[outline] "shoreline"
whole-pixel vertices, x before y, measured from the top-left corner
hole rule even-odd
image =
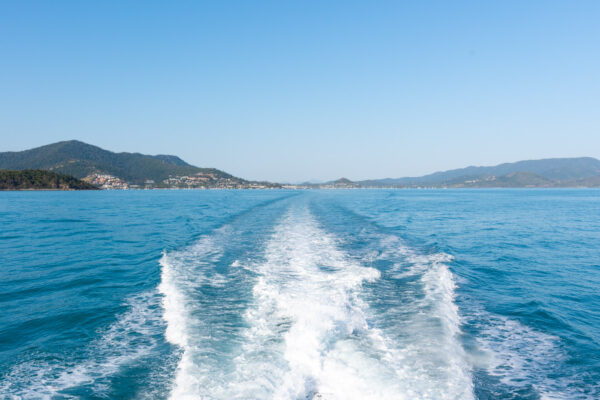
[[[143,189],[139,188],[127,189],[104,189],[100,188],[90,189],[56,189],[42,188],[38,189],[34,188],[20,189],[0,189],[0,192],[94,192],[101,191],[105,192],[120,191],[126,192],[129,191],[153,191],[157,190],[168,191],[205,191],[210,190],[214,191],[219,190],[247,190],[260,191],[283,190],[300,190],[304,191],[319,190],[329,191],[334,190],[504,190],[508,189],[515,190],[546,190],[550,189],[554,190],[583,189],[600,189],[600,187],[594,186],[592,187],[580,186],[572,187],[372,187],[350,188],[304,188],[306,187],[298,188],[283,187],[279,188],[155,188]]]

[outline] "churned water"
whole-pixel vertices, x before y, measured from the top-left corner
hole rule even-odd
[[[600,399],[600,190],[387,190],[281,191],[0,192],[0,398],[19,399],[412,399]]]

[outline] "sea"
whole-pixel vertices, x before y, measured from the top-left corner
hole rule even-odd
[[[309,400],[396,399],[600,399],[600,189],[480,189],[412,190],[165,190],[144,191],[0,192],[0,399],[280,399]]]

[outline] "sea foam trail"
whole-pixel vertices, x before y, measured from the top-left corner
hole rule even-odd
[[[217,379],[214,375],[218,370],[212,349],[216,346],[219,332],[212,332],[210,314],[218,315],[224,311],[210,306],[203,298],[202,289],[208,286],[218,287],[224,284],[224,277],[211,268],[223,254],[223,249],[219,244],[226,240],[228,227],[219,229],[213,236],[205,236],[194,245],[179,252],[164,253],[161,261],[161,282],[158,289],[163,296],[163,317],[167,324],[165,335],[167,340],[183,350],[177,369],[170,398],[175,399],[197,399],[201,388],[212,383],[208,379]],[[226,332],[221,332],[221,336],[226,336]],[[218,303],[220,299],[214,299]]]
[[[307,207],[297,205],[290,208],[266,242],[263,256],[249,261],[234,261],[222,275],[215,272],[217,264],[222,264],[230,233],[219,232],[203,238],[195,245],[180,252],[166,253],[161,261],[162,279],[159,290],[164,296],[163,305],[167,339],[183,349],[170,399],[416,399],[472,399],[472,381],[462,348],[458,340],[460,322],[454,299],[454,279],[442,260],[419,259],[417,253],[400,254],[408,248],[402,246],[393,257],[414,257],[413,270],[402,273],[419,274],[421,292],[415,293],[411,308],[403,311],[411,317],[396,320],[384,330],[373,323],[387,315],[368,304],[366,285],[376,285],[382,280],[379,269],[366,266],[342,251],[340,240],[322,228]],[[228,304],[244,303],[239,299],[234,301],[226,296],[217,297],[206,295],[207,290],[218,288],[225,293],[237,271],[244,271],[248,294],[243,306],[233,309]],[[237,328],[218,316],[236,314],[242,322]],[[397,287],[386,286],[386,297],[398,296]]]
[[[444,355],[447,360],[448,369],[455,377],[455,388],[459,388],[468,382],[468,370],[473,368],[485,370],[487,374],[498,379],[500,386],[488,390],[498,396],[511,396],[511,391],[532,387],[542,400],[571,399],[591,399],[596,397],[580,390],[575,377],[558,379],[551,377],[557,365],[563,365],[568,356],[560,346],[559,338],[536,330],[507,317],[489,313],[479,308],[464,310],[461,317],[454,302],[455,280],[446,263],[452,260],[452,256],[444,253],[422,254],[407,246],[398,238],[392,235],[384,238],[381,248],[388,248],[378,257],[391,259],[402,260],[389,270],[389,275],[395,279],[408,279],[415,278],[422,284],[425,296],[408,308],[425,309],[428,302],[431,306],[427,317],[422,313],[412,312],[409,326],[418,327],[418,331],[425,332],[428,318],[437,315],[447,334],[437,338],[433,335],[423,335],[431,344],[430,350]],[[479,332],[475,337],[476,353],[467,355],[456,339],[460,332],[460,326],[464,323],[476,328]],[[426,346],[415,346],[421,350],[418,360],[426,360],[430,358],[422,353]],[[415,344],[419,339],[417,335],[409,334]],[[468,358],[475,365],[471,367],[464,361]]]
[[[369,342],[368,307],[360,297],[362,283],[378,279],[379,273],[376,269],[364,267],[348,259],[336,246],[336,239],[322,230],[306,209],[292,209],[277,227],[266,247],[264,262],[246,266],[259,275],[253,290],[254,302],[245,315],[247,326],[241,353],[236,359],[236,369],[223,393],[223,398],[322,399],[342,399],[397,398],[394,388],[388,384],[394,379],[394,371],[381,361],[381,357]]]
[[[414,398],[427,399],[474,399],[471,365],[461,343],[461,327],[462,321],[455,300],[456,279],[446,264],[453,257],[444,253],[423,254],[410,247],[397,236],[376,234],[372,239],[375,246],[379,249],[375,256],[366,257],[372,261],[377,259],[391,262],[391,267],[384,269],[381,281],[373,295],[376,301],[382,302],[381,311],[373,317],[374,325],[381,327],[388,339],[383,342],[389,349],[390,359],[395,368],[404,391],[412,393]]]

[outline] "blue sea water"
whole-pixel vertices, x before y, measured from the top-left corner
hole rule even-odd
[[[502,190],[172,191],[32,192],[0,192],[0,398],[17,399],[595,399],[600,397],[600,190]]]

